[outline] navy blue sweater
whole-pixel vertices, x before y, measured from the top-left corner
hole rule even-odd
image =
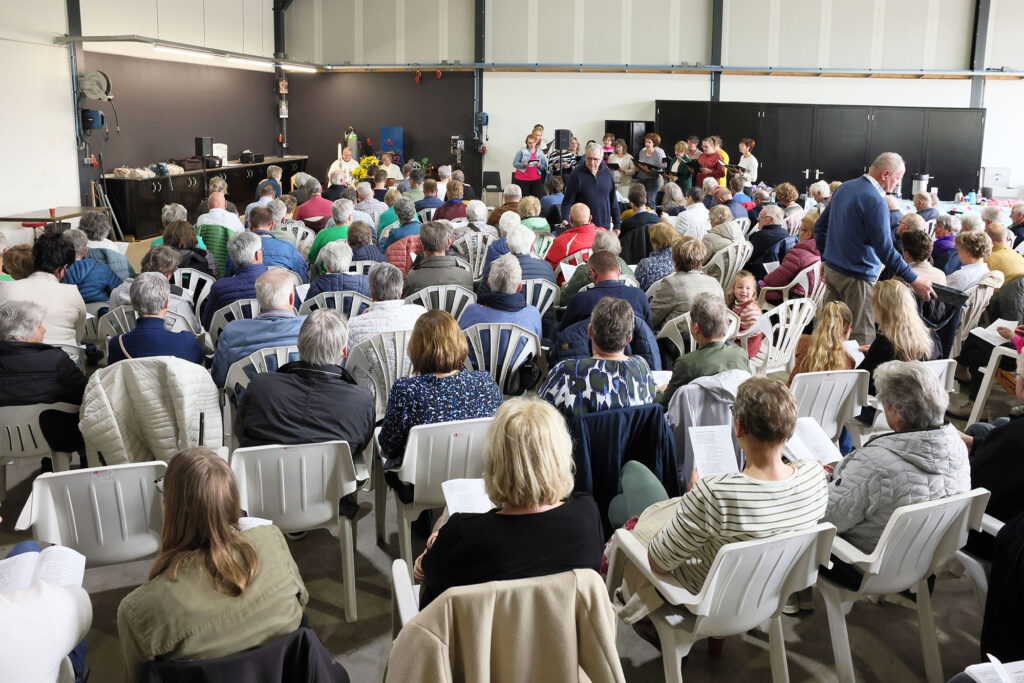
[[[108,366],[127,357],[138,358],[157,356],[173,356],[197,363],[202,363],[205,353],[193,334],[186,331],[172,332],[165,329],[163,318],[148,316],[139,317],[136,327],[126,334],[111,338],[108,343]],[[122,343],[129,356],[125,356],[121,348]]]
[[[568,219],[572,205],[576,203],[586,204],[590,209],[594,225],[608,229],[619,229],[621,221],[615,185],[612,172],[602,164],[596,177],[582,162],[573,171],[566,182],[561,210],[562,219]]]

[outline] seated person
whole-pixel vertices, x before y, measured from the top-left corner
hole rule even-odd
[[[260,207],[266,207],[275,197],[275,191],[272,185],[262,185],[257,191],[258,199],[255,201],[247,205],[244,213],[245,221],[248,222],[250,212],[253,208]]]
[[[89,252],[89,257],[109,267],[119,277],[123,279],[134,277],[135,273],[129,262],[115,243],[108,238],[111,229],[110,220],[106,212],[96,211],[91,211],[84,214],[80,220],[78,229],[85,233],[88,239],[87,245]]]
[[[87,244],[87,236],[80,230],[71,229],[63,233],[63,238],[73,246],[75,254],[75,262],[69,266],[63,279],[65,283],[77,286],[85,303],[101,302],[109,300],[110,293],[123,282],[108,266],[87,257],[89,250]]]
[[[702,293],[709,293],[717,296],[724,300],[725,294],[718,280],[702,273],[700,269],[706,257],[706,251],[702,242],[690,237],[682,237],[672,248],[675,273],[660,280],[652,286],[650,293],[650,306],[654,324],[651,329],[658,330],[667,322],[689,311],[695,298]]]
[[[218,280],[211,285],[209,293],[202,307],[201,321],[205,329],[210,329],[212,318],[216,311],[238,300],[256,298],[255,284],[257,279],[269,269],[262,263],[262,240],[250,231],[243,231],[229,239],[228,250],[232,260],[238,267],[235,275]]]
[[[791,237],[784,224],[783,208],[775,206],[766,206],[760,213],[758,217],[758,229],[750,234],[749,238],[753,251],[745,267],[753,273],[757,279],[762,279],[765,275],[765,269],[763,264],[767,262],[780,262],[787,250],[786,243]]]
[[[372,178],[373,186],[373,197],[379,201],[383,202],[388,188],[387,189],[388,172],[382,168],[378,168],[373,174]]]
[[[407,189],[402,190],[404,196],[409,198],[416,202],[424,197],[422,186],[425,178],[423,171],[416,169],[412,169],[409,175],[409,185]]]
[[[904,233],[901,238],[902,254],[904,259],[910,266],[912,270],[920,276],[923,276],[934,284],[946,285],[946,277],[944,272],[930,264],[932,249],[932,240],[925,231],[911,230]]]
[[[510,211],[514,212],[518,212],[518,205],[523,196],[521,187],[513,183],[505,186],[503,193],[503,204],[493,209],[487,217],[487,224],[493,226],[497,226],[500,219],[503,214]]]
[[[815,214],[805,215],[801,222],[799,233],[799,242],[788,250],[780,263],[779,267],[765,275],[758,283],[760,287],[785,287],[794,281],[801,271],[821,260],[814,237]],[[780,292],[770,291],[765,296],[766,302],[779,303],[784,299]],[[803,285],[796,285],[790,292],[790,298],[806,296]],[[815,270],[811,272],[810,281],[812,287],[819,276],[819,271]]]
[[[562,178],[554,174],[545,181],[545,187],[547,194],[540,198],[541,214],[546,216],[551,207],[556,205],[560,207],[564,199],[564,182]]]
[[[600,300],[593,309],[588,329],[593,357],[563,360],[553,367],[537,392],[537,396],[549,402],[568,416],[653,403],[655,394],[655,383],[648,364],[639,356],[626,357],[624,350],[633,338],[635,321],[633,309],[625,300],[607,297]]]
[[[408,353],[415,375],[397,379],[390,392],[378,441],[388,469],[401,466],[410,429],[418,425],[490,417],[502,402],[501,390],[488,372],[464,369],[469,347],[466,338],[453,317],[444,310],[431,309],[417,319],[408,346]],[[402,500],[412,500],[410,487],[402,484],[389,471],[387,480],[397,489]]]
[[[752,226],[757,224],[757,217],[764,206],[773,204],[770,193],[765,190],[756,190],[752,197],[755,206],[747,211],[747,216],[750,221]]]
[[[460,327],[464,330],[478,323],[509,323],[514,324],[534,333],[540,340],[543,336],[540,312],[534,306],[528,305],[520,291],[522,287],[522,271],[516,256],[510,254],[506,254],[492,264],[488,280],[488,291],[482,294],[475,303],[471,303],[464,308],[459,320]]]
[[[959,232],[955,239],[957,258],[962,265],[955,271],[947,275],[946,282],[947,286],[966,292],[971,291],[990,270],[985,260],[992,252],[992,241],[984,231],[973,230]]]
[[[280,529],[268,524],[241,531],[238,525],[240,502],[235,478],[227,463],[206,448],[191,448],[174,455],[159,482],[165,512],[159,552],[147,582],[124,597],[117,610],[117,627],[127,680],[134,680],[140,663],[151,660],[178,661],[214,659],[264,645],[298,629],[309,596]]]
[[[678,214],[675,221],[675,229],[682,236],[687,236],[702,240],[709,228],[709,209],[703,200],[713,201],[713,195],[705,195],[705,191],[698,187],[691,187],[685,194],[685,210]],[[717,182],[712,182],[711,186],[717,186]]]
[[[517,211],[521,220],[521,224],[533,231],[542,232],[547,232],[551,230],[551,227],[546,219],[540,215],[540,201],[536,196],[529,195],[520,201]]]
[[[307,282],[307,263],[294,246],[287,241],[274,237],[271,231],[274,224],[273,213],[266,207],[255,207],[249,215],[249,228],[252,233],[260,237],[262,245],[262,264],[268,267],[274,266],[287,269],[298,275],[303,283]],[[229,277],[235,273],[236,267],[229,250],[226,261],[225,274]]]
[[[757,300],[757,288],[755,278],[749,271],[740,270],[734,277],[730,288],[726,295],[726,302],[730,309],[740,320],[738,335],[742,335],[755,326],[762,316],[762,312]],[[746,339],[746,348],[749,358],[753,359],[757,356],[764,336],[763,332],[757,332]],[[740,344],[741,341],[738,336],[730,342]]]
[[[523,281],[540,279],[555,283],[555,278],[551,266],[545,260],[531,256],[536,238],[535,233],[524,225],[518,224],[509,228],[504,239],[508,253],[515,257],[519,264]],[[488,282],[491,268],[495,261],[493,261],[484,268],[481,282],[477,287],[477,294],[478,298],[491,291]]]
[[[274,198],[279,198],[282,192],[281,181],[283,170],[280,166],[274,165],[267,166],[267,178],[261,180],[257,187],[257,194],[261,193],[264,186],[269,185],[275,188]]]
[[[914,194],[913,198],[913,202],[917,215],[926,223],[936,219],[939,214],[938,210],[932,206],[932,197],[927,191],[921,191]]]
[[[426,550],[415,561],[414,578],[423,582],[420,597],[421,609],[450,587],[550,575],[579,568],[600,569],[603,539],[597,504],[587,492],[573,492],[572,442],[564,420],[554,409],[537,399],[511,399],[498,409],[484,442],[484,488],[491,501],[500,506],[482,514],[454,513],[428,540]]]
[[[463,184],[456,180],[449,180],[446,192],[446,201],[434,212],[433,220],[449,220],[463,218],[467,218],[466,209],[466,205],[463,201]]]
[[[414,263],[406,278],[403,297],[407,297],[427,287],[438,285],[459,285],[473,291],[473,273],[457,265],[455,256],[446,255],[446,251],[451,243],[450,224],[446,221],[430,221],[422,226],[419,232],[423,253]]]
[[[496,232],[500,239],[492,241],[488,246],[485,257],[483,273],[485,278],[493,261],[506,253],[509,253],[509,248],[507,244],[507,236],[510,230],[515,226],[520,226],[523,222],[516,210],[503,213],[496,228],[493,228]],[[533,243],[531,241],[531,252]],[[536,240],[536,234],[533,239]]]
[[[473,232],[482,232],[498,236],[499,234],[495,226],[487,225],[487,209],[485,204],[479,200],[471,200],[465,204],[468,222],[467,230]]]
[[[1001,271],[1004,276],[1004,286],[1024,275],[1024,256],[1011,249],[1013,234],[1003,225],[996,223],[990,223],[985,227],[985,232],[991,240],[992,250],[986,261],[989,269]]]
[[[423,198],[415,202],[415,208],[417,213],[426,209],[436,209],[442,206],[444,202],[437,197],[438,189],[438,184],[436,180],[432,179],[426,179],[423,185]]]
[[[324,228],[317,233],[309,249],[306,259],[310,265],[316,264],[319,252],[324,246],[336,240],[346,239],[353,219],[354,204],[350,199],[340,198],[332,203],[331,209],[332,213],[333,225]]]
[[[618,237],[613,231],[600,230],[595,235],[591,246],[593,252],[608,251],[615,255],[618,264],[621,272],[629,272],[629,265],[620,256],[622,247]],[[570,277],[560,286],[559,299],[562,306],[567,306],[572,297],[583,287],[591,283],[589,270],[584,264],[576,268]]]
[[[33,249],[32,245],[26,244],[19,244],[5,250],[3,265],[4,274],[10,277],[5,281],[10,281],[23,279],[29,276],[33,271]]]
[[[173,356],[196,363],[202,363],[205,356],[203,348],[196,339],[195,334],[189,331],[171,332],[164,327],[170,299],[170,285],[166,277],[159,273],[145,272],[133,279],[130,292],[132,308],[138,316],[136,326],[130,332],[113,337],[108,341],[107,362],[109,366],[121,360],[157,356]]]
[[[43,311],[44,343],[54,345],[75,346],[83,336],[86,313],[85,304],[78,288],[72,284],[61,284],[66,272],[75,261],[75,250],[71,243],[55,233],[46,233],[37,238],[32,250],[33,262],[33,272],[27,277],[0,285],[0,304],[16,301],[23,301],[36,304]]]
[[[331,309],[319,309],[309,314],[300,329],[297,341],[300,360],[282,365],[276,372],[258,373],[239,398],[236,433],[242,447],[277,444],[298,444],[340,440],[347,441],[353,454],[360,454],[373,437],[375,418],[374,399],[369,390],[356,384],[355,378],[341,366],[348,354],[348,324],[341,312]]]
[[[13,301],[0,305],[0,406],[15,406],[62,402],[81,405],[87,379],[83,373],[62,349],[44,343],[45,327],[43,323],[46,311],[42,305],[26,301]],[[40,415],[40,425],[43,437],[52,450],[60,452],[83,452],[84,442],[78,427],[79,414],[47,410]]]
[[[316,278],[310,286],[305,297],[307,301],[323,292],[333,292],[352,291],[366,296],[370,296],[368,278],[360,273],[348,272],[352,261],[352,250],[346,240],[336,240],[327,244],[320,252],[320,263],[326,273]],[[359,311],[353,311],[351,317],[355,317]]]
[[[412,330],[419,316],[426,312],[425,308],[417,304],[406,303],[402,298],[403,279],[400,270],[394,265],[387,263],[379,263],[372,267],[368,276],[368,286],[372,303],[364,313],[349,320],[349,347],[354,348],[363,342],[380,333]]]
[[[461,170],[456,169],[451,172],[451,179],[456,180],[462,183],[463,195],[463,200],[467,202],[477,199],[474,188],[465,180],[465,173]]]
[[[661,218],[658,214],[647,208],[647,191],[643,183],[635,182],[629,186],[628,200],[633,213],[621,222],[620,234],[624,235],[636,229],[645,229],[649,226],[660,222]]]
[[[597,233],[604,230],[595,226],[592,221],[590,208],[586,204],[577,203],[572,205],[568,220],[570,227],[559,234],[553,241],[545,257],[549,264],[554,268],[564,259],[576,252],[591,248]]]
[[[723,187],[717,190],[714,195],[717,205],[725,206],[729,209],[734,218],[747,218],[747,209],[742,206],[742,204],[733,197],[733,193],[728,189]]]
[[[309,197],[306,201],[301,203],[296,210],[294,216],[296,220],[315,219],[331,215],[331,201],[322,197],[322,186],[318,179],[311,178],[306,182],[304,189],[308,192]]]
[[[612,297],[627,300],[635,312],[650,328],[651,324],[651,311],[645,294],[640,288],[627,285],[620,281],[621,271],[615,255],[608,251],[596,251],[584,265],[594,286],[576,293],[569,302],[558,329],[563,330],[575,323],[590,317],[594,307],[603,297]]]
[[[362,221],[355,221],[349,228],[347,239],[348,244],[352,251],[352,261],[362,261],[385,262],[386,258],[384,254],[372,241],[373,231],[370,225]]]
[[[786,385],[791,385],[796,375],[807,372],[823,372],[852,370],[855,366],[855,362],[843,345],[848,339],[852,326],[852,314],[845,302],[833,301],[824,304],[818,311],[816,323],[811,335],[803,334],[798,339],[794,359],[794,365]]]
[[[876,437],[848,455],[836,465],[829,485],[828,508],[822,520],[835,525],[841,537],[866,553],[872,552],[892,514],[898,507],[937,499],[968,491],[971,486],[969,461],[966,447],[953,426],[944,420],[943,415],[948,403],[948,394],[933,371],[923,363],[916,361],[902,362],[892,361],[880,365],[875,372],[876,395],[883,408],[889,426],[894,432]],[[820,569],[823,575],[852,590],[859,589],[861,575],[857,569],[832,557],[833,569]]]
[[[710,230],[701,238],[706,250],[705,265],[709,264],[716,253],[736,243],[746,241],[744,231],[736,221],[726,206],[715,206],[709,212]],[[714,278],[720,277],[720,270],[717,264],[708,268],[706,274]]]
[[[376,229],[378,235],[384,228],[397,223],[397,216],[395,212],[394,205],[395,201],[403,195],[396,187],[391,187],[385,194],[383,200],[384,204],[389,208],[377,218]]]
[[[407,197],[403,197],[396,200],[394,206],[399,225],[394,228],[383,230],[380,235],[379,247],[384,253],[391,244],[405,237],[419,234],[421,223],[416,219],[417,215],[413,201]]]
[[[165,229],[163,235],[163,246],[175,249],[181,258],[179,268],[190,268],[202,272],[215,278],[219,276],[217,262],[214,256],[206,250],[198,246],[198,239],[192,225],[185,220],[171,222]]]
[[[667,408],[675,392],[681,387],[698,378],[736,369],[750,372],[749,360],[746,352],[740,347],[724,343],[728,322],[728,309],[723,298],[719,294],[704,292],[695,296],[689,311],[691,318],[689,334],[695,345],[695,349],[680,356],[673,365],[671,379],[667,385],[660,388],[654,400]]]
[[[919,316],[914,295],[901,281],[888,280],[877,283],[872,289],[871,304],[877,326],[877,334],[870,346],[862,346],[860,350],[865,354],[857,369],[867,370],[872,376],[868,393],[875,395],[874,371],[883,363],[894,360],[907,361],[923,361],[935,359],[941,351],[933,335]]]
[[[142,258],[141,265],[143,272],[155,272],[160,274],[169,281],[179,266],[180,262],[180,253],[173,248],[163,245],[153,246]],[[193,311],[191,294],[177,285],[171,284],[168,310],[185,318],[194,330],[200,330],[200,324]],[[112,291],[110,297],[111,309],[126,305],[131,305],[130,290],[136,278],[130,278]]]
[[[279,269],[265,271],[256,281],[254,287],[261,313],[254,319],[241,318],[228,322],[219,335],[211,369],[212,377],[218,387],[223,387],[228,370],[232,364],[265,347],[295,345],[300,328],[306,316],[296,316],[294,307],[295,299],[294,282],[289,272]]]
[[[825,511],[828,495],[825,471],[818,461],[802,460],[783,464],[783,448],[794,433],[798,414],[796,400],[784,385],[766,377],[752,377],[739,386],[733,408],[735,436],[747,457],[743,472],[703,477],[694,469],[689,491],[681,497],[669,522],[653,538],[649,547],[649,567],[657,574],[671,573],[688,591],[699,592],[720,548],[729,543],[767,537],[816,525]]]
[[[951,214],[939,214],[936,220],[934,232],[935,236],[932,251],[932,259],[935,266],[947,274],[952,272],[958,267],[954,263],[957,255],[955,239],[961,228],[959,218]],[[946,270],[946,265],[950,265],[950,270]]]
[[[370,182],[359,182],[356,186],[356,202],[354,206],[354,211],[363,212],[369,216],[369,223],[376,225],[378,219],[388,208],[385,203],[376,199],[373,195],[373,190]],[[349,198],[343,191],[342,198]],[[355,219],[366,219],[359,216],[354,216]]]
[[[235,208],[228,207],[224,190],[211,191],[207,204],[208,210],[203,214],[199,216],[196,222],[196,226],[219,225],[237,233],[243,231],[244,227]]]
[[[652,246],[652,250],[647,257],[641,259],[634,272],[640,288],[646,292],[659,280],[670,275],[674,272],[674,264],[672,256],[672,247],[680,238],[670,223],[660,222],[647,226]]]

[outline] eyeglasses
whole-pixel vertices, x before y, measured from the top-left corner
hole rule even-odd
[[[158,493],[163,495],[164,491],[164,475],[154,480],[154,485]]]

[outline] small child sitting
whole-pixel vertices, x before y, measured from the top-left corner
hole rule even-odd
[[[726,295],[726,301],[732,310],[740,319],[739,334],[743,334],[758,322],[762,314],[757,299],[758,292],[755,277],[749,271],[741,270],[735,276],[730,289]],[[747,339],[747,347],[748,357],[752,359],[757,355],[760,349],[764,333],[759,333]]]

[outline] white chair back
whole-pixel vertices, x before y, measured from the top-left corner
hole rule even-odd
[[[469,219],[464,217],[462,218],[454,218],[449,220],[453,228],[465,227],[469,225]]]
[[[785,217],[784,222],[788,232],[792,236],[798,236],[801,223],[805,214],[801,211],[799,212],[795,212]]]
[[[955,390],[955,383],[954,376],[956,368],[956,363],[955,359],[950,358],[948,359],[941,359],[926,361],[923,362],[927,366],[935,373],[944,389],[947,393]]]
[[[360,274],[365,276],[368,275],[370,270],[378,262],[367,260],[360,261],[351,261],[348,271],[352,273]]]
[[[635,277],[630,273],[622,272],[618,280],[622,284],[629,287],[639,287],[639,284]],[[579,291],[584,291],[589,290],[595,287],[595,283],[591,282],[581,287]]]
[[[870,374],[864,370],[846,370],[826,372],[812,372],[797,374],[789,387],[797,400],[799,417],[813,417],[824,431],[833,441],[837,440],[845,423],[853,418],[867,402],[867,396]]]
[[[736,273],[740,271],[750,258],[753,250],[752,244],[747,241],[736,241],[715,253],[712,258],[701,270],[706,274],[712,266],[717,266],[719,273],[718,279],[724,290],[728,291]]]
[[[766,375],[787,370],[794,359],[797,342],[804,329],[813,319],[816,307],[813,301],[807,298],[800,298],[787,301],[764,313],[757,323],[738,338],[744,347],[748,338],[760,332],[764,333],[761,347],[755,358],[751,359],[751,365],[756,374]]]
[[[161,496],[153,483],[165,473],[167,465],[162,460],[41,474],[34,480],[31,493],[16,524],[16,530],[33,529],[33,536],[37,541],[69,547],[85,555],[88,566],[99,566],[138,560],[152,555],[158,551],[163,521]]]
[[[293,287],[297,287],[303,284],[302,277],[297,273],[289,269],[282,266],[273,265],[269,265],[267,270],[280,270],[285,271],[290,274],[293,278],[294,283]]]
[[[689,333],[691,320],[690,312],[687,312],[666,322],[655,338],[660,339],[667,339],[679,350],[680,356],[693,350],[693,340]],[[730,339],[737,334],[740,324],[740,318],[729,309],[726,328],[725,338]]]
[[[277,371],[281,366],[299,359],[297,346],[293,345],[278,346],[262,348],[231,364],[226,375],[224,390],[226,396],[237,398],[257,374]]]
[[[403,299],[406,303],[417,304],[429,309],[439,309],[448,311],[457,321],[466,306],[476,302],[476,296],[473,291],[462,286],[453,284],[449,285],[436,285],[427,287]]]
[[[456,239],[451,246],[467,258],[471,267],[470,271],[476,279],[482,278],[486,256],[489,245],[498,239],[495,235],[487,233],[467,233]]]
[[[303,302],[299,309],[299,315],[305,315],[322,308],[328,308],[338,310],[349,319],[364,312],[371,305],[371,299],[359,293],[350,291],[331,291],[329,292],[322,292],[314,297]]]
[[[52,410],[77,415],[81,406],[68,403],[58,403],[0,407],[0,502],[6,497],[6,466],[11,458],[34,458],[47,455],[52,458],[54,471],[67,471],[70,466],[71,453],[52,451],[43,436],[39,422],[40,415],[46,411]]]
[[[208,332],[212,342],[215,346],[221,332],[228,323],[237,319],[253,319],[259,316],[261,308],[257,299],[240,299],[229,304],[214,312]]]
[[[171,283],[180,287],[187,291],[190,295],[194,311],[199,312],[210,291],[211,285],[217,280],[208,274],[192,268],[179,268],[172,274]]]
[[[533,250],[538,257],[544,259],[554,240],[554,236],[549,232],[538,232],[536,235]]]
[[[412,331],[401,330],[381,333],[370,338],[351,349],[345,367],[360,384],[366,385],[375,394],[377,420],[383,418],[389,392],[398,378],[413,375],[412,363],[408,355],[408,345]]]
[[[561,262],[569,265],[578,266],[582,265],[593,253],[593,249],[588,248],[582,249],[569,254],[561,260]]]
[[[487,371],[493,377],[503,393],[508,394],[511,387],[511,380],[523,364],[532,358],[539,359],[541,348],[540,339],[532,332],[512,323],[479,323],[466,329],[469,351],[465,364],[466,369]]]
[[[824,279],[819,274],[820,262],[815,262],[800,271],[794,276],[793,280],[784,286],[774,287],[768,286],[761,288],[759,295],[759,304],[763,311],[771,307],[775,304],[767,301],[768,292],[777,292],[781,294],[783,302],[798,296],[809,298],[815,302],[816,306],[820,306],[824,296],[825,288]],[[798,285],[805,293],[800,295],[793,292]]]
[[[137,314],[131,306],[121,306],[112,310],[100,318],[97,327],[98,336],[102,340],[107,340],[111,338],[131,331],[136,327],[138,319]],[[167,311],[164,321],[164,326],[166,330],[173,332],[187,331],[197,335],[197,331],[193,329],[188,319],[181,315],[172,311]]]
[[[964,307],[965,310],[961,318],[960,325],[955,336],[950,356],[955,359],[959,354],[963,344],[972,329],[978,326],[978,322],[997,288],[986,284],[978,284],[969,292],[967,301]]]
[[[926,232],[930,238],[935,239],[935,227],[938,219],[933,219],[926,222]]]
[[[734,218],[733,220],[737,226],[743,233],[745,235],[749,234],[751,223],[749,218]]]
[[[305,224],[298,222],[292,222],[284,225],[282,229],[290,235],[290,240],[293,244],[304,257],[307,254],[315,238],[316,232]]]
[[[421,223],[425,223],[431,221],[435,212],[436,212],[436,208],[426,208],[428,209],[423,209],[418,212],[418,217]]]
[[[528,304],[536,307],[542,316],[553,306],[558,299],[560,289],[552,282],[542,279],[527,279],[522,281],[524,295]]]

